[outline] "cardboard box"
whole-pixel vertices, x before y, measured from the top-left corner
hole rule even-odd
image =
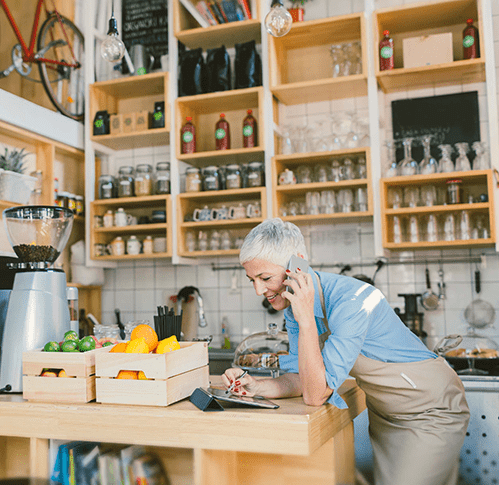
[[[144,131],[148,129],[149,116],[149,112],[146,110],[146,111],[135,112],[135,131]]]
[[[123,132],[123,115],[121,114],[115,114],[110,116],[110,134],[115,135],[115,134],[119,134]]]
[[[403,63],[404,68],[409,68],[453,62],[453,54],[452,33],[444,33],[442,34],[437,34],[403,39]]]
[[[123,128],[122,132],[125,133],[130,133],[135,131],[135,127],[136,113],[129,113],[123,115]]]

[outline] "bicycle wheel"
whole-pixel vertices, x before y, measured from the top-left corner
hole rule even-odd
[[[53,14],[43,23],[39,32],[37,41],[38,53],[41,53],[40,58],[71,64],[80,63],[78,68],[55,64],[49,62],[39,61],[39,69],[42,82],[49,97],[58,111],[71,118],[79,121],[83,119],[84,113],[84,93],[85,89],[83,68],[84,62],[84,38],[79,29],[67,18]]]

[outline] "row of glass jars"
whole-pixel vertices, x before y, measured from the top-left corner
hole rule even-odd
[[[135,169],[131,166],[123,166],[119,168],[119,173],[117,178],[111,175],[101,175],[99,178],[99,199],[107,199],[121,197],[146,196],[155,194],[161,195],[170,193],[170,162],[158,162],[154,173],[152,165],[148,164],[139,164]]]
[[[265,185],[265,176],[263,162],[256,161],[241,165],[235,164],[229,164],[225,166],[210,166],[200,169],[196,167],[190,167],[186,169],[185,188],[185,192],[194,192],[244,188],[251,187],[257,187]]]

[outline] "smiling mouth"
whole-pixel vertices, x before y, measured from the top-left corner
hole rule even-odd
[[[278,293],[276,294],[275,294],[269,297],[266,297],[269,302],[272,303],[280,294]]]

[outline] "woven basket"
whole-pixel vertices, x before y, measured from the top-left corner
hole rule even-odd
[[[0,200],[23,204],[28,203],[32,192],[34,190],[37,179],[31,176],[22,174],[15,172],[3,170],[0,169]]]

